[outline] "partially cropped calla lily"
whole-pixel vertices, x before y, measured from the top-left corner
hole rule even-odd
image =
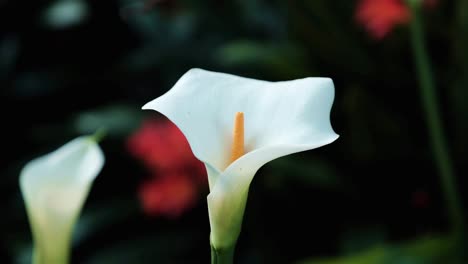
[[[219,250],[233,248],[239,235],[250,183],[260,167],[272,160],[289,154],[312,149],[328,144],[337,139],[338,135],[334,133],[330,123],[330,112],[334,96],[334,85],[330,78],[307,78],[289,81],[271,82],[245,78],[227,74],[207,71],[199,69],[192,69],[180,78],[172,89],[162,96],[146,104],[143,108],[155,110],[165,115],[178,126],[187,138],[195,156],[203,162],[207,168],[210,191],[208,203],[211,232],[210,240],[213,247]]]
[[[51,153],[31,161],[22,170],[20,176],[20,187],[26,207],[34,239],[34,264],[61,264],[68,263],[71,239],[73,228],[88,194],[93,181],[100,171],[104,163],[104,156],[93,136],[78,137]]]

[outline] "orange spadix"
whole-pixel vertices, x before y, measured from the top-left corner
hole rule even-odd
[[[237,112],[235,116],[234,126],[233,131],[233,140],[231,154],[231,163],[238,159],[239,158],[244,154],[244,116],[243,112]]]

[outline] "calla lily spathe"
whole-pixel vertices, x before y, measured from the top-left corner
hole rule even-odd
[[[212,72],[199,69],[192,69],[182,76],[172,89],[162,96],[146,104],[143,108],[155,110],[165,115],[178,126],[187,138],[195,156],[203,162],[207,169],[210,188],[208,203],[211,232],[210,240],[213,246],[218,249],[229,248],[234,246],[239,235],[250,183],[258,169],[271,160],[290,154],[316,148],[330,143],[337,139],[338,135],[334,133],[330,123],[330,112],[334,96],[334,85],[330,78],[307,78],[288,81],[270,82],[246,78],[223,73]],[[237,112],[243,112],[245,119],[245,154],[234,161],[230,160],[232,141],[233,121]]]
[[[73,228],[93,182],[103,166],[104,162],[104,156],[93,136],[83,136],[75,139],[51,153],[31,161],[22,170],[20,176],[20,187],[26,207],[34,239],[34,264],[46,264],[50,263],[61,264],[68,263],[70,244]]]

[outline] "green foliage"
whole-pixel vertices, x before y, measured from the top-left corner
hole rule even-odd
[[[440,264],[447,263],[455,264],[460,262],[455,261],[454,254],[454,245],[452,241],[445,237],[428,237],[396,245],[382,245],[374,246],[362,252],[350,256],[331,259],[313,260],[308,260],[300,262],[302,264],[373,264],[377,263],[386,264]]]
[[[142,108],[138,106],[122,105],[115,104],[113,105],[81,113],[77,115],[73,122],[74,130],[79,134],[91,134],[100,129],[105,129],[107,135],[118,137],[123,137],[127,136],[138,127],[143,118],[143,112],[138,109]]]

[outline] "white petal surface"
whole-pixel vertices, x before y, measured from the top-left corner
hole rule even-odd
[[[72,229],[86,198],[93,181],[100,171],[104,163],[104,156],[101,150],[92,137],[81,137],[71,141],[53,152],[30,162],[22,169],[20,176],[20,186],[27,210],[36,246],[40,247],[37,251],[42,254],[54,255],[71,236]]]
[[[236,112],[244,112],[245,120],[245,143],[247,152],[260,148],[281,145],[312,145],[316,147],[329,143],[329,137],[336,137],[329,120],[330,111],[334,95],[333,82],[328,78],[307,78],[289,81],[277,82],[269,82],[245,78],[227,74],[207,71],[199,69],[191,69],[166,94],[146,104],[143,108],[155,110],[165,115],[177,125],[186,136],[194,153],[199,159],[220,171],[224,171],[229,164],[229,159],[234,118]]]

